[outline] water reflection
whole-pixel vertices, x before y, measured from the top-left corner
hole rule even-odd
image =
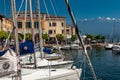
[[[120,54],[115,54],[111,52],[113,51],[109,50],[106,50],[102,47],[99,47],[95,48],[91,49],[93,50],[88,50],[88,54],[90,58],[93,65],[93,67],[98,78],[100,78],[100,80],[120,80],[120,68],[119,70],[120,66]],[[84,59],[82,53],[82,51],[80,50],[71,50],[69,51],[64,51],[66,58],[64,59],[69,60],[74,60],[75,63],[80,61],[80,60]],[[83,71],[82,76],[82,80],[84,77],[85,76],[88,78],[84,80],[92,80],[91,77],[92,77],[88,66],[86,63],[87,62],[85,62],[82,67]],[[79,63],[77,63],[77,66],[81,64]]]

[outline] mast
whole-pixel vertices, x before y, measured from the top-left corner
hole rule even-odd
[[[11,0],[11,5],[12,11],[13,25],[14,29],[15,27],[14,31],[14,35],[15,45],[15,49],[16,55],[18,59],[16,60],[18,60],[17,63],[18,61],[17,68],[18,66],[17,71],[17,75],[16,80],[21,80],[21,71],[20,60],[19,47],[18,34],[17,20],[16,15],[16,11],[15,0]]]
[[[113,24],[111,37],[111,43],[114,43],[114,39],[113,41],[114,38],[115,30],[115,20],[113,20]]]
[[[26,21],[27,17],[26,19],[27,13],[27,4],[28,0],[26,0],[25,9],[25,16],[24,29],[24,33],[23,31],[24,36],[23,40],[25,43],[26,33]]]
[[[33,41],[33,44],[35,44],[35,39],[34,39],[34,25],[33,25],[33,16],[32,16],[32,4],[31,4],[31,0],[29,0],[29,7],[30,7],[30,22],[31,22],[32,41]],[[37,66],[36,54],[34,49],[34,64],[35,64],[35,69]],[[34,45],[35,46],[35,45]],[[35,48],[35,47],[34,47]]]
[[[76,21],[74,17],[73,12],[71,10],[70,6],[68,2],[68,0],[65,0],[66,5],[71,18],[74,26],[75,26],[76,34],[77,34],[82,47],[84,51],[83,53],[87,60],[87,62],[89,66],[91,72],[93,76],[94,80],[97,80],[96,75],[92,66],[91,62],[87,53],[86,46],[85,48],[84,43],[82,39],[81,35],[77,26]]]
[[[42,42],[43,44],[42,33],[41,22],[40,9],[40,0],[37,0],[37,6],[38,16],[38,20],[39,32],[39,37],[40,43],[39,41],[40,45],[39,43],[40,47],[40,50],[41,60],[43,57],[42,53],[43,55],[42,49],[43,45]]]

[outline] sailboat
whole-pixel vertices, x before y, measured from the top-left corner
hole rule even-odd
[[[105,43],[105,46],[104,46],[106,50],[112,50],[114,44],[113,39],[114,32],[115,24],[115,20],[113,20],[113,26],[111,35],[110,40],[108,43]]]
[[[120,53],[120,42],[117,42],[117,43],[113,45],[112,52],[118,54]]]
[[[44,50],[42,44],[42,37],[41,33],[42,35],[41,29],[40,27],[39,31],[40,29],[39,33],[40,37],[39,35],[40,39],[40,48],[39,49],[41,50],[36,51],[36,50],[33,51],[31,52],[35,54],[31,54],[24,55],[20,57],[21,61],[22,67],[26,67],[29,68],[27,67],[31,68],[34,67],[34,61],[35,63],[34,59],[36,58],[36,61],[37,67],[41,68],[45,68],[48,67],[49,62],[52,68],[61,68],[59,67],[64,68],[62,67],[70,68],[72,66],[73,62],[74,61],[63,61],[64,57],[63,55],[54,53],[50,54],[51,51],[49,50]],[[28,42],[29,43],[26,42],[24,42],[20,44],[24,46],[21,46],[21,49],[24,51],[20,53],[24,54],[24,52],[27,53],[31,53],[29,52],[28,52],[25,50],[24,49],[25,46],[29,47],[29,44],[32,44],[32,48],[31,46],[30,50],[33,49],[34,49],[34,44],[33,46],[32,42]],[[47,51],[50,53],[46,55],[48,56],[45,55],[43,51]],[[40,21],[40,12],[38,12],[38,17],[39,17],[38,21]],[[31,11],[30,13],[32,14]],[[34,37],[34,32],[33,35]],[[35,51],[35,53],[33,52]],[[30,59],[31,57],[31,61]],[[34,40],[33,41],[34,43]]]
[[[48,69],[44,69],[34,68],[35,69],[31,68],[33,69],[29,68],[31,69],[25,68],[21,68],[20,66],[20,62],[18,61],[20,61],[19,57],[21,56],[17,56],[18,60],[17,62],[18,62],[17,66],[18,66],[17,70],[17,74],[18,75],[14,76],[0,77],[0,79],[15,80],[13,79],[18,80],[80,80],[80,77],[82,72],[82,68],[76,69],[76,67],[74,67],[67,69],[62,68],[60,69],[52,69],[49,67]],[[79,39],[80,41],[84,50],[84,53],[87,59],[88,63],[88,64],[90,67],[90,69],[92,73],[94,80],[97,80],[96,76],[93,69],[88,56],[86,53],[87,53],[86,48],[85,48],[81,37],[78,33]],[[16,12],[15,9],[16,11],[15,6],[15,0],[11,0],[13,8],[12,6],[12,10],[15,12]],[[70,7],[68,3],[68,0],[65,0],[66,4],[68,8],[68,10],[71,16],[71,12],[69,11],[71,11]],[[15,24],[15,13],[13,13],[14,26],[18,26]],[[16,53],[18,52],[19,54],[18,47],[17,47],[16,47]],[[75,25],[74,21],[73,18],[72,16],[72,18],[74,25]],[[17,32],[15,29],[15,34],[17,34]],[[29,2],[31,5],[31,0]],[[39,2],[39,0],[38,0],[38,4]],[[75,26],[76,27],[77,30],[77,27]],[[16,40],[18,40],[17,38]],[[17,43],[16,45],[17,46]]]

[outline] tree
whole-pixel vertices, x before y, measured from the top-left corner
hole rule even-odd
[[[45,40],[49,38],[49,35],[45,33],[46,34],[42,34],[42,38],[45,39]]]
[[[4,44],[3,40],[7,38],[8,35],[7,32],[3,31],[0,31],[0,41],[3,47],[3,42]]]
[[[59,44],[61,44],[61,42],[64,38],[64,35],[62,34],[57,34],[56,37]]]
[[[104,43],[105,40],[105,36],[101,36],[101,39]]]
[[[61,40],[60,41],[64,39],[64,35],[60,34],[57,34],[56,36],[57,40]]]
[[[32,34],[28,33],[24,34],[26,35],[25,39],[28,40],[32,40]],[[23,39],[23,38],[22,37],[22,39]]]
[[[77,35],[72,35],[71,40],[72,41],[78,40],[77,39]]]
[[[88,39],[89,38],[92,40],[96,40],[96,37],[91,34],[89,34],[86,35]]]
[[[45,44],[45,40],[49,38],[49,36],[46,32],[45,34],[42,34],[43,42],[43,46]]]
[[[10,42],[13,38],[14,40],[14,35],[12,34],[11,33],[9,40],[10,38]]]
[[[4,31],[0,31],[0,39],[6,39],[8,34],[6,34],[8,33]]]
[[[95,36],[97,40],[101,40],[103,43],[105,40],[105,36],[103,36],[99,34],[100,35]]]

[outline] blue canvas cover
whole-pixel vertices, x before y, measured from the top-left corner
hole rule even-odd
[[[28,41],[20,43],[20,55],[31,54],[35,53],[34,52],[34,45],[32,41]]]
[[[51,53],[51,49],[50,48],[46,48],[46,46],[43,50],[43,52],[50,54]]]
[[[0,51],[0,57],[4,55],[7,51],[8,50],[2,50],[4,51]]]

